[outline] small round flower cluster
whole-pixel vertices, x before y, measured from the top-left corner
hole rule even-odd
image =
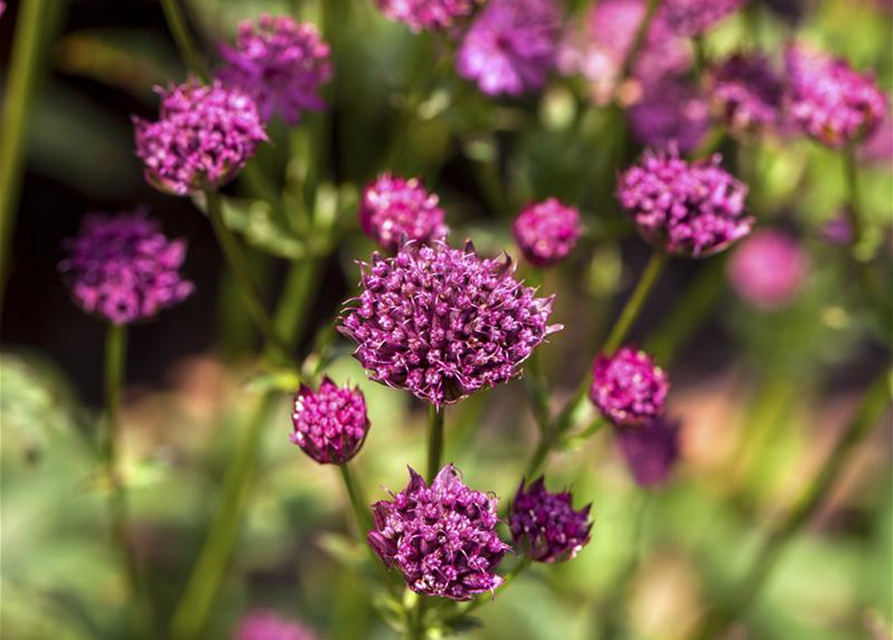
[[[590,399],[606,418],[618,426],[640,426],[663,414],[665,401],[669,386],[665,372],[657,366],[647,353],[628,347],[623,347],[611,356],[599,355],[593,363],[592,372],[593,379],[590,389]]]
[[[766,57],[758,55],[747,55],[738,53],[733,55],[723,62],[712,75],[710,93],[715,114],[722,121],[733,131],[754,131],[773,127],[778,123],[785,89],[782,79],[775,73]]]
[[[443,240],[450,231],[444,222],[446,212],[438,205],[439,200],[436,194],[428,193],[417,178],[406,179],[386,173],[379,177],[365,188],[359,212],[360,225],[365,233],[387,251],[394,252],[406,241],[415,240],[426,243],[435,240]]]
[[[719,166],[721,158],[717,154],[708,162],[689,164],[674,151],[668,153],[647,151],[640,163],[628,169],[619,179],[618,198],[621,205],[633,219],[640,233],[646,240],[671,253],[697,258],[715,254],[750,232],[752,219],[744,214],[744,201],[748,188]]]
[[[292,418],[293,431],[289,439],[319,464],[344,464],[353,458],[359,451],[366,437],[370,425],[367,414],[364,396],[358,388],[338,387],[327,375],[323,380],[317,393],[302,384],[295,396]]]
[[[388,500],[378,502],[373,506],[375,526],[367,535],[369,544],[388,567],[396,566],[403,575],[409,588],[419,594],[444,597],[456,600],[467,600],[480,593],[491,592],[502,583],[502,578],[494,572],[510,547],[500,539],[496,531],[498,500],[494,496],[470,489],[463,484],[456,469],[450,464],[440,470],[430,487],[419,474],[409,468],[411,479],[405,490]]]
[[[552,309],[553,298],[536,298],[534,289],[524,286],[514,278],[512,261],[480,258],[469,243],[464,249],[456,249],[436,240],[429,247],[411,241],[402,247],[396,257],[384,258],[375,253],[370,264],[362,263],[362,295],[348,303],[342,315],[340,331],[358,344],[354,355],[367,370],[372,380],[406,390],[436,406],[457,402],[475,391],[507,381],[516,375],[517,368],[548,335],[563,327],[546,325]]]
[[[235,640],[316,640],[317,636],[307,628],[296,621],[285,618],[273,611],[259,609],[251,612],[241,620],[235,634]]]
[[[801,288],[808,269],[808,259],[798,242],[786,233],[772,230],[766,230],[757,233],[741,244],[733,254],[728,266],[728,275],[730,283],[739,296],[761,309],[769,311],[781,308],[790,303]]]
[[[636,483],[644,487],[659,485],[667,480],[680,454],[680,426],[678,422],[671,422],[662,417],[657,417],[634,428],[618,429],[616,433],[618,446]]]
[[[78,305],[89,313],[95,313],[115,324],[121,325],[151,318],[162,309],[183,302],[193,291],[194,285],[180,276],[180,269],[185,258],[186,244],[185,240],[169,240],[159,229],[158,225],[141,212],[111,216],[93,214],[85,217],[78,236],[65,242],[68,256],[58,267],[71,278],[71,291]]]
[[[477,4],[476,0],[376,0],[381,11],[388,19],[406,24],[413,32],[442,30],[453,26],[457,20],[471,15]]]
[[[546,488],[543,476],[526,487],[523,479],[510,509],[509,524],[517,549],[536,562],[553,563],[571,559],[588,543],[592,524],[589,518],[590,504],[578,511],[573,510],[571,492],[550,493]]]
[[[311,24],[302,24],[287,16],[262,15],[256,27],[250,20],[239,25],[235,48],[223,45],[220,49],[226,64],[217,71],[216,76],[228,86],[240,89],[252,97],[256,104],[261,120],[268,123],[277,113],[287,124],[298,124],[303,110],[322,110],[326,105],[318,94],[320,86],[330,80],[332,73],[329,45],[322,41],[315,26]]]
[[[229,88],[217,81],[207,87],[192,81],[166,90],[158,89],[162,96],[159,120],[153,123],[134,117],[136,153],[144,162],[146,180],[160,190],[182,196],[198,191],[206,181],[211,187],[219,187],[231,180],[255,153],[258,145],[267,139],[255,103],[249,95],[239,89]]]
[[[514,237],[525,258],[532,264],[538,267],[546,267],[554,265],[565,259],[576,245],[581,233],[580,217],[576,208],[564,205],[554,197],[542,202],[531,204],[522,211],[516,219],[513,226]]]
[[[747,0],[666,0],[661,7],[660,12],[667,23],[677,33],[683,36],[693,36],[703,33],[737,10]]]

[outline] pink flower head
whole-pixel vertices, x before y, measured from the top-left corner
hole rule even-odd
[[[616,425],[629,426],[640,425],[662,414],[669,386],[665,372],[657,366],[646,352],[623,346],[612,356],[600,355],[595,359],[592,369],[593,380],[589,391],[590,399],[603,415]]]
[[[754,131],[774,127],[778,122],[784,94],[784,85],[781,78],[775,73],[766,57],[757,55],[735,54],[723,62],[711,76],[711,99],[714,112],[732,131]]]
[[[665,0],[660,11],[667,23],[679,34],[683,36],[694,36],[705,32],[734,12],[747,1],[745,0]]]
[[[365,233],[387,251],[394,252],[407,240],[415,240],[426,243],[435,240],[443,240],[450,231],[444,222],[446,212],[438,205],[439,200],[437,195],[426,191],[418,178],[403,179],[385,172],[365,188],[359,212],[360,225]]]
[[[578,511],[573,509],[573,499],[570,490],[552,494],[546,489],[544,477],[542,476],[526,487],[523,479],[510,509],[509,524],[517,549],[536,562],[553,563],[572,559],[589,542],[592,523],[589,517],[591,504]]]
[[[579,213],[576,208],[564,205],[554,197],[544,201],[527,206],[516,219],[513,225],[514,237],[525,258],[532,264],[538,267],[552,266],[564,260],[574,248],[582,232]]]
[[[680,455],[680,445],[679,441],[680,423],[666,420],[662,417],[658,417],[633,427],[622,427],[617,430],[617,443],[631,473],[637,484],[644,487],[650,487],[662,484],[668,479]]]
[[[283,617],[273,611],[262,609],[255,609],[241,619],[233,640],[317,640],[316,634],[298,622]]]
[[[675,148],[681,153],[686,153],[697,147],[710,129],[710,112],[708,99],[696,85],[686,82],[681,77],[668,77],[643,82],[643,93],[640,100],[628,108],[629,125],[633,136],[642,145],[656,149],[667,150]]]
[[[381,11],[388,19],[406,24],[413,32],[445,30],[453,26],[458,20],[470,16],[475,9],[478,0],[375,0]]]
[[[782,308],[791,302],[802,287],[808,268],[808,258],[800,245],[794,238],[783,232],[772,230],[763,230],[744,241],[734,252],[728,266],[728,278],[732,287],[740,297],[757,307],[767,311]]]
[[[319,464],[345,464],[358,453],[364,442],[370,425],[367,414],[364,396],[358,388],[339,387],[326,375],[316,393],[303,383],[294,398],[294,410],[292,415],[293,431],[289,439]]]

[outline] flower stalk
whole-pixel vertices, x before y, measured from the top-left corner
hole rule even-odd
[[[429,484],[434,480],[440,470],[444,444],[444,425],[445,411],[444,407],[438,407],[435,405],[430,405],[429,410],[427,474],[427,480]]]

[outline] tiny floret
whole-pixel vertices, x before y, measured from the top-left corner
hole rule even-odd
[[[526,487],[523,479],[510,508],[509,523],[516,549],[536,562],[553,563],[572,559],[589,542],[592,523],[589,518],[590,504],[578,511],[573,509],[571,491],[552,493],[546,489],[543,476]]]
[[[714,113],[731,131],[757,131],[773,127],[778,123],[784,92],[784,85],[780,77],[775,73],[766,57],[758,55],[747,55],[738,53],[725,60],[711,76],[711,100]]]
[[[449,231],[445,223],[445,212],[439,205],[438,195],[426,191],[420,180],[416,178],[404,179],[385,172],[365,188],[359,212],[360,225],[364,232],[386,251],[395,252],[405,241],[414,240],[426,243],[435,240],[443,240]]]
[[[251,611],[241,619],[235,633],[235,640],[317,640],[317,635],[312,631],[299,622],[283,617],[274,611],[263,609],[257,609]]]
[[[525,258],[532,264],[539,267],[546,267],[554,265],[565,259],[576,245],[582,230],[579,213],[576,208],[564,205],[554,197],[545,201],[532,204],[525,208],[516,219],[513,226],[514,237]]]
[[[680,454],[680,445],[679,440],[680,426],[678,422],[670,421],[661,416],[634,427],[622,427],[617,430],[617,443],[635,482],[642,487],[652,487],[665,483],[671,475]]]
[[[631,426],[640,425],[662,414],[669,386],[666,374],[652,359],[646,352],[623,346],[613,356],[599,355],[594,361],[592,371],[593,378],[589,394],[591,400],[604,416],[616,425]]]
[[[470,599],[478,594],[494,591],[504,580],[495,572],[505,554],[511,547],[500,539],[496,531],[498,498],[490,494],[473,490],[464,485],[457,470],[451,465],[444,466],[429,487],[421,476],[409,467],[411,479],[405,490],[388,500],[380,501],[373,505],[375,528],[367,533],[367,541],[387,567],[396,567],[403,575],[409,588],[417,593],[428,596],[440,596],[459,601]]]
[[[728,264],[728,279],[733,289],[741,298],[764,311],[770,311],[782,308],[790,304],[802,287],[808,270],[808,258],[802,247],[792,236],[780,231],[765,230],[757,233],[745,241],[734,251]]]
[[[477,0],[375,0],[381,11],[388,19],[406,24],[413,32],[445,30],[453,26],[458,21],[471,15],[477,4]]]
[[[324,377],[317,392],[302,384],[295,396],[292,418],[293,431],[289,439],[319,464],[344,464],[353,458],[362,447],[370,426],[364,396],[358,388],[338,387],[329,377]]]

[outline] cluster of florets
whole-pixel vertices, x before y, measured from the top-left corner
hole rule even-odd
[[[204,184],[216,188],[231,180],[255,153],[259,144],[267,139],[254,100],[240,89],[226,87],[218,81],[206,86],[190,81],[184,84],[172,87],[166,91],[159,89],[162,99],[158,122],[150,122],[134,117],[136,153],[143,161],[148,182],[160,190],[178,195],[186,195],[201,189]]]
[[[618,201],[634,221],[640,233],[646,240],[671,253],[698,258],[715,254],[750,232],[753,219],[745,215],[744,202],[748,188],[720,167],[721,156],[715,155],[707,162],[688,163],[674,151],[668,153],[647,151],[640,162],[627,170],[620,178],[618,189]]]
[[[413,32],[442,30],[453,26],[456,21],[469,16],[473,13],[478,0],[376,0],[381,11],[388,19],[406,24]]]
[[[532,264],[538,267],[546,267],[554,265],[565,259],[576,245],[582,231],[579,213],[576,208],[565,205],[553,197],[542,202],[531,204],[520,213],[513,225],[514,237],[525,258]]]
[[[495,572],[510,546],[502,541],[496,532],[498,500],[495,496],[472,490],[463,484],[457,471],[452,465],[447,465],[437,475],[430,487],[419,474],[409,467],[411,479],[406,489],[388,500],[378,502],[373,506],[375,526],[367,535],[369,544],[388,567],[395,566],[403,575],[409,588],[418,593],[429,596],[440,596],[456,600],[467,600],[478,594],[495,590],[503,581]]]
[[[481,91],[490,95],[506,94],[514,96],[542,88],[546,82],[548,74],[554,65],[560,26],[560,14],[553,0],[490,0],[466,33],[458,51],[456,65],[459,76],[476,81]]]
[[[150,318],[164,308],[172,306],[186,299],[194,289],[193,284],[180,276],[180,269],[185,258],[186,240],[170,240],[161,232],[157,223],[148,219],[143,212],[110,216],[92,214],[86,217],[81,226],[79,235],[64,242],[69,256],[60,263],[60,270],[69,276],[72,294],[79,306],[89,313],[95,313],[115,324],[122,325]]]
[[[552,563],[572,559],[589,542],[592,523],[589,518],[591,504],[578,511],[573,509],[572,496],[569,491],[551,493],[546,488],[543,476],[525,488],[525,480],[522,481],[510,509],[509,524],[517,550],[537,562]]]
[[[663,414],[665,402],[669,387],[666,373],[656,365],[650,356],[643,351],[624,346],[611,356],[602,354],[595,358],[592,369],[592,381],[589,394],[591,400],[604,416],[617,426],[639,426]]]
[[[436,406],[457,402],[475,391],[507,381],[516,375],[518,367],[549,334],[562,328],[547,325],[554,298],[537,298],[534,289],[524,286],[513,277],[513,265],[507,257],[503,260],[480,258],[469,243],[464,249],[454,249],[440,241],[426,246],[415,242],[406,243],[396,256],[387,258],[374,254],[371,263],[361,263],[361,296],[349,302],[342,315],[340,330],[359,345],[353,354],[368,371],[371,379],[390,386],[406,390]]]
[[[789,113],[807,134],[830,147],[838,149],[869,135],[881,124],[886,111],[886,100],[871,76],[860,74],[851,68],[847,62],[801,44],[789,48],[786,59],[789,88]]]
[[[766,230],[757,233],[742,243],[734,252],[728,266],[728,275],[731,286],[743,299],[763,310],[774,310],[785,306],[790,303],[802,287],[808,268],[808,258],[800,245],[794,238],[783,232],[771,230]]]
[[[774,72],[766,56],[756,55],[735,54],[723,62],[712,75],[710,92],[714,110],[718,118],[731,129],[737,131],[749,131],[763,129],[777,125],[785,91],[783,80]]]
[[[660,12],[668,24],[679,34],[685,36],[693,36],[703,33],[738,9],[747,0],[666,0],[661,7]]]
[[[638,101],[629,107],[627,111],[631,133],[637,141],[648,147],[664,150],[676,149],[681,153],[686,153],[696,148],[710,129],[710,115],[709,102],[698,86],[679,77],[667,76],[645,82],[642,87],[642,94]]]
[[[316,634],[303,625],[296,621],[282,617],[276,612],[262,609],[258,609],[251,612],[240,621],[235,634],[235,640],[316,640]]]
[[[656,417],[635,427],[617,429],[616,434],[618,446],[636,483],[644,487],[649,487],[663,483],[668,479],[680,454],[680,426],[678,422],[671,422],[662,417]]]
[[[364,396],[358,388],[340,387],[325,376],[317,392],[302,384],[295,396],[292,418],[293,430],[290,439],[315,461],[322,464],[344,464],[353,458],[359,451],[366,437],[370,425],[367,414]]]
[[[332,74],[329,45],[322,41],[315,25],[299,23],[290,17],[262,15],[256,25],[249,20],[239,25],[235,47],[221,46],[221,54],[226,62],[215,74],[228,86],[237,87],[252,97],[256,104],[261,119],[266,123],[277,114],[288,124],[297,124],[304,110],[322,110],[326,105],[318,93],[321,85],[329,81]]]
[[[444,239],[450,230],[445,224],[445,212],[439,205],[438,195],[426,191],[418,178],[405,179],[385,173],[367,186],[364,191],[359,212],[360,225],[365,233],[387,251],[394,252],[406,241],[413,240],[424,242]]]

